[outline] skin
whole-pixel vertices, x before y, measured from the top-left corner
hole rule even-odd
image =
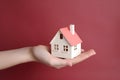
[[[82,54],[81,54],[73,59],[63,59],[55,57],[50,54],[50,48],[47,46],[43,45],[40,45],[32,47],[28,47],[17,49],[4,51],[0,51],[0,70],[8,68],[16,65],[19,64],[25,63],[33,61],[35,62],[39,62],[55,68],[58,69],[68,66],[72,66],[83,61],[96,54],[94,50],[92,49],[91,49],[88,51],[83,51]]]

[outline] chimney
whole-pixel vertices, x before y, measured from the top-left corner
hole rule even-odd
[[[73,36],[75,33],[75,25],[74,24],[70,24],[70,31],[72,34]]]

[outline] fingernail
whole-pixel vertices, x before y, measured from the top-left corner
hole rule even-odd
[[[92,55],[95,55],[96,53],[94,49],[92,49],[90,50]]]

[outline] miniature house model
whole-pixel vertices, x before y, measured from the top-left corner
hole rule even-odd
[[[59,30],[51,41],[50,43],[51,47],[51,54],[54,56],[62,58],[66,58],[71,59],[77,56],[81,53],[81,45],[82,41],[78,35],[75,31],[75,27],[72,23],[69,27],[60,28]]]

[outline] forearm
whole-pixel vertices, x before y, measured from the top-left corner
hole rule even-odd
[[[28,62],[35,61],[41,62],[48,65],[58,69],[66,66],[72,66],[72,65],[80,62],[96,54],[94,50],[90,50],[86,52],[81,52],[83,53],[73,59],[62,59],[55,57],[51,55],[50,56],[49,47],[42,45],[37,45],[39,46],[32,47],[28,47],[17,49],[5,51],[0,51],[0,70],[3,69],[19,64]]]
[[[23,48],[17,49],[5,51],[0,51],[0,70],[3,69],[13,66],[19,64],[28,62],[33,61],[34,61],[34,59],[32,55],[32,52],[31,47],[27,47]]]

